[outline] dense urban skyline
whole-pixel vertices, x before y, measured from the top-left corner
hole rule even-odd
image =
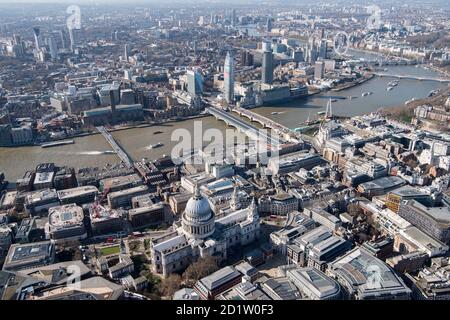
[[[137,1],[0,1],[0,246],[0,300],[154,300],[221,300],[224,304],[239,300],[258,300],[258,315],[277,315],[276,300],[450,300],[450,9],[447,1],[273,1]],[[185,304],[175,314],[209,317],[217,311],[205,304],[196,308]]]

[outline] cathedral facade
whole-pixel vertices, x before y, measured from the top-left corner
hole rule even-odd
[[[232,247],[244,246],[254,241],[259,237],[260,227],[260,220],[255,200],[246,208],[241,210],[236,190],[233,194],[228,214],[221,218],[216,220],[208,199],[202,196],[197,186],[194,195],[187,203],[180,222],[174,224],[174,232],[152,241],[152,267],[153,271],[166,277],[172,273],[182,271],[199,258],[209,256],[215,257],[220,261],[227,259],[227,252]]]

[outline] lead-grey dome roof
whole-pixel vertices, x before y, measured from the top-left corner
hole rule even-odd
[[[198,187],[196,187],[195,191],[194,196],[189,199],[186,205],[184,215],[185,219],[191,222],[201,222],[210,220],[213,214],[208,200],[200,194]]]

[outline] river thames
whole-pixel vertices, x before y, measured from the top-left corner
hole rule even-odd
[[[325,110],[328,100],[335,97],[355,97],[351,100],[337,98],[332,104],[334,115],[353,116],[373,112],[382,107],[387,108],[400,105],[412,98],[425,98],[432,89],[447,88],[448,84],[431,81],[408,80],[404,79],[400,80],[399,85],[390,91],[386,90],[387,84],[394,78],[382,77],[376,77],[358,86],[338,92],[329,91],[318,94],[305,99],[300,99],[284,104],[256,108],[251,110],[291,128],[299,127],[308,118],[313,119],[318,117],[317,112]],[[42,148],[38,146],[32,146],[12,148],[0,148],[0,171],[4,172],[7,180],[12,182],[21,177],[28,170],[34,169],[39,163],[48,162],[53,162],[57,165],[67,165],[77,168],[91,166],[103,166],[108,163],[115,163],[119,161],[116,155],[104,152],[112,149],[102,136],[98,134],[74,139],[75,144],[48,148]],[[227,128],[225,124],[211,117],[202,118],[168,123],[163,125],[115,131],[113,135],[133,159],[137,160],[142,158],[155,159],[170,153],[172,148],[179,141],[170,141],[173,130],[184,128],[193,133],[194,121],[201,121],[203,129],[216,128],[223,132]],[[387,73],[415,76],[437,76],[436,72],[422,67],[408,66],[388,66]],[[153,149],[147,148],[151,144],[159,143],[163,143],[161,147]],[[365,92],[373,92],[373,94],[365,97],[360,96]],[[163,133],[155,134],[156,130]]]

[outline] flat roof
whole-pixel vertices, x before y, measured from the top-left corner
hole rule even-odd
[[[57,226],[62,227],[66,227],[82,223],[84,219],[83,209],[75,204],[70,204],[49,208],[48,219],[50,225],[57,227]]]
[[[450,207],[445,206],[439,207],[428,207],[414,200],[410,200],[405,203],[409,208],[413,209],[416,213],[427,216],[431,218],[443,226],[443,227],[450,228]]]
[[[28,263],[32,263],[36,261],[45,260],[52,256],[53,245],[51,241],[43,241],[39,242],[24,244],[14,244],[10,247],[4,264],[3,269],[4,270],[14,269],[15,266],[24,264]]]
[[[160,202],[158,203],[156,203],[149,206],[140,207],[132,209],[131,208],[128,212],[130,216],[138,215],[144,213],[151,212],[151,211],[164,209],[164,204]]]
[[[54,172],[37,172],[35,176],[34,183],[34,184],[39,183],[52,183],[54,175],[55,175]]]
[[[51,199],[58,199],[58,194],[56,190],[54,189],[47,189],[49,188],[31,192],[27,195],[27,202],[30,203],[48,200]]]
[[[107,178],[100,180],[100,184],[106,189],[111,187],[129,183],[133,183],[138,182],[136,183],[143,182],[141,178],[138,174],[134,173],[134,174],[122,176]]]
[[[416,188],[409,185],[406,185],[392,191],[389,193],[394,194],[403,197],[409,197],[424,196],[428,196],[428,194]]]
[[[118,191],[112,192],[108,194],[108,198],[126,195],[128,195],[143,191],[147,191],[148,189],[148,187],[144,185],[140,185],[142,186],[138,186],[131,188]]]
[[[372,181],[366,182],[359,185],[368,190],[373,189],[387,189],[395,187],[405,183],[405,180],[400,177],[394,176],[387,176],[389,177],[384,177],[376,179]]]
[[[296,300],[301,299],[301,295],[296,286],[286,277],[280,278],[270,278],[262,283],[262,290],[269,296],[274,299],[289,300]]]
[[[401,232],[405,235],[416,242],[420,243],[424,248],[430,249],[447,248],[446,250],[448,250],[448,248],[445,244],[434,238],[428,235],[424,232],[417,228],[413,226],[410,226]]]
[[[324,298],[338,294],[340,290],[339,284],[335,281],[327,276],[322,272],[314,268],[309,267],[307,268],[298,268],[292,269],[287,271],[287,277],[291,279],[296,285],[300,285],[299,290],[304,291],[304,287],[315,294],[319,298]]]
[[[98,193],[98,189],[94,186],[81,186],[83,187],[79,187],[68,189],[58,191],[58,195],[60,199],[70,198],[71,197],[80,196],[93,193]]]

